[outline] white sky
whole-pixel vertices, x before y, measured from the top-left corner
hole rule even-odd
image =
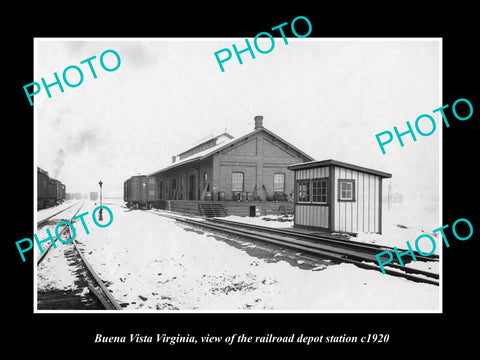
[[[77,88],[64,87],[66,91],[61,94],[57,86],[51,88],[52,98],[47,98],[44,89],[35,98],[37,141],[37,164],[66,184],[68,192],[96,192],[100,178],[104,183],[104,195],[122,195],[124,180],[138,173],[149,173],[171,164],[171,156],[180,153],[208,134],[226,131],[236,137],[253,131],[254,115],[264,116],[264,126],[318,160],[331,158],[392,173],[392,192],[401,191],[407,199],[436,199],[439,193],[439,148],[442,124],[438,113],[433,116],[437,121],[437,131],[429,137],[417,136],[417,143],[405,135],[403,149],[396,141],[386,146],[387,155],[382,155],[374,135],[385,130],[393,131],[393,126],[406,130],[405,122],[409,120],[413,127],[417,117],[441,106],[441,44],[439,39],[340,39],[288,38],[289,44],[285,45],[282,38],[275,38],[276,46],[268,55],[255,52],[256,60],[246,53],[241,56],[245,63],[241,66],[235,57],[224,63],[225,72],[221,72],[213,53],[235,43],[240,50],[245,42],[244,38],[226,39],[71,39],[36,39],[36,68],[34,82],[44,77],[47,83],[53,82],[54,71],[61,77],[64,68],[70,65],[80,66],[84,71],[84,82]],[[100,54],[109,48],[119,52],[122,62],[117,71],[105,72],[99,64]],[[94,55],[98,57],[92,62],[99,78],[93,79],[87,64],[79,65],[81,61]],[[69,75],[74,83],[73,71]],[[105,59],[113,59],[110,53]]]

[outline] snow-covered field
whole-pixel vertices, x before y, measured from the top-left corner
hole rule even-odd
[[[274,250],[269,258],[253,256],[242,248],[233,246],[212,235],[156,215],[154,210],[147,211],[131,210],[114,203],[108,204],[114,215],[113,223],[105,228],[99,228],[93,222],[90,215],[84,218],[91,234],[86,235],[80,222],[76,222],[77,240],[86,256],[115,297],[127,310],[138,311],[176,310],[195,311],[240,311],[244,310],[319,311],[346,311],[351,312],[374,311],[440,311],[439,287],[381,274],[380,272],[361,269],[349,264],[310,267],[306,269],[284,260],[284,251]],[[49,286],[65,287],[69,281],[49,281]],[[96,205],[87,202],[85,210],[91,213]],[[249,250],[259,245],[250,242]],[[50,272],[52,277],[60,277],[63,275]],[[263,221],[267,224],[278,223],[274,221]],[[281,223],[284,228],[289,223]]]

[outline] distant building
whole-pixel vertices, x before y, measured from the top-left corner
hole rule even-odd
[[[403,194],[399,193],[400,192],[396,192],[392,194],[392,202],[395,203],[403,203],[404,199],[403,201]]]

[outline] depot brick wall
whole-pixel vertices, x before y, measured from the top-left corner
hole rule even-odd
[[[287,166],[296,163],[306,161],[302,157],[293,150],[286,147],[283,142],[277,140],[263,132],[258,132],[257,134],[236,144],[230,148],[223,150],[220,154],[216,154],[213,163],[213,179],[215,186],[215,191],[219,192],[221,191],[225,192],[225,200],[231,200],[233,195],[232,188],[232,172],[244,172],[244,192],[251,193],[258,196],[263,200],[266,200],[267,196],[273,196],[274,192],[274,173],[280,173],[285,174],[285,182],[284,193],[289,194],[294,193],[294,176],[293,171],[287,169]]]

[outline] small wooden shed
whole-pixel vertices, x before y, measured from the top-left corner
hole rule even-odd
[[[331,231],[353,233],[364,232],[382,234],[382,178],[391,178],[391,174],[367,168],[330,159],[321,161],[313,161],[291,165],[287,168],[294,171],[295,193],[295,207],[294,226],[325,229]]]

